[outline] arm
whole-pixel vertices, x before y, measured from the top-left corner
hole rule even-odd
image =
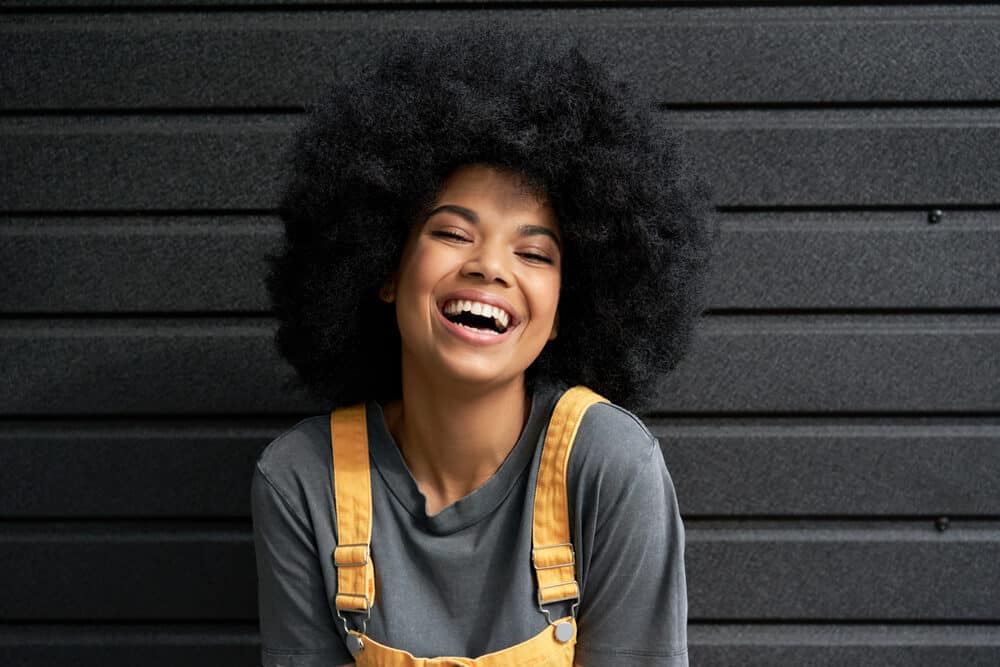
[[[588,568],[579,613],[580,638],[576,654],[578,665],[628,667],[655,665],[663,667],[687,667],[687,600],[684,564],[684,531],[673,486],[657,441],[643,428],[638,443],[635,432],[617,437],[633,440],[629,446],[604,448],[610,461],[602,464],[598,492],[583,524],[590,540]]]
[[[354,665],[338,630],[326,596],[326,590],[310,524],[301,517],[288,495],[281,492],[258,462],[252,481],[252,508],[258,579],[258,598],[263,666],[268,667],[328,667],[332,665]]]

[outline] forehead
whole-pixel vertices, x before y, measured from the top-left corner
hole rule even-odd
[[[460,167],[448,176],[434,201],[434,206],[445,204],[458,204],[474,210],[487,213],[492,210],[507,215],[515,215],[520,218],[531,217],[533,223],[556,229],[558,225],[551,202],[546,194],[533,187],[523,175],[482,164],[473,164]]]

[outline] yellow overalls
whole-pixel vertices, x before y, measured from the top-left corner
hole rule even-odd
[[[538,586],[537,600],[540,611],[549,619],[549,625],[537,635],[511,647],[475,658],[455,657],[417,658],[408,652],[380,644],[364,634],[364,620],[361,632],[349,628],[343,612],[362,613],[367,621],[375,596],[374,569],[370,553],[372,518],[371,484],[365,405],[361,404],[331,412],[331,432],[338,545],[333,555],[338,581],[338,591],[335,602],[338,616],[344,623],[349,648],[358,667],[435,667],[456,666],[479,667],[573,667],[576,638],[575,612],[579,598],[569,520],[567,481],[568,464],[574,439],[584,413],[591,404],[607,400],[585,387],[577,385],[560,396],[546,431],[535,493],[533,512],[532,561]],[[552,621],[544,605],[576,599],[571,615]]]

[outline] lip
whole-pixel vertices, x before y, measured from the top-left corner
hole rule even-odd
[[[512,333],[521,321],[510,304],[505,300],[497,296],[484,292],[468,289],[452,292],[438,301],[436,305],[437,314],[442,324],[457,337],[469,343],[477,345],[494,345],[504,342]],[[443,315],[442,307],[447,301],[457,299],[477,301],[502,308],[511,315],[511,321],[506,331],[502,334],[494,334],[478,333],[449,320]]]

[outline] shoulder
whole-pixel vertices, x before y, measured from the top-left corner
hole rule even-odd
[[[329,443],[330,432],[328,415],[318,415],[303,419],[274,438],[260,453],[257,460],[258,465],[270,475],[277,477],[293,474],[303,466],[310,466],[322,459],[329,461],[330,450]]]
[[[627,476],[647,464],[654,451],[658,449],[658,442],[640,418],[623,407],[607,402],[592,404],[583,415],[573,447],[572,460],[580,471],[590,471],[604,475]]]
[[[640,511],[647,515],[651,510],[649,503],[655,499],[665,500],[658,511],[670,510],[667,502],[673,493],[671,480],[657,439],[639,417],[625,408],[612,403],[598,403],[589,407],[581,420],[570,458],[567,482],[571,506],[601,524],[612,515]]]
[[[327,485],[330,477],[329,469],[331,461],[329,415],[318,415],[303,419],[277,436],[262,450],[257,459],[255,477],[262,478],[290,504],[301,506],[307,504],[302,496]]]

